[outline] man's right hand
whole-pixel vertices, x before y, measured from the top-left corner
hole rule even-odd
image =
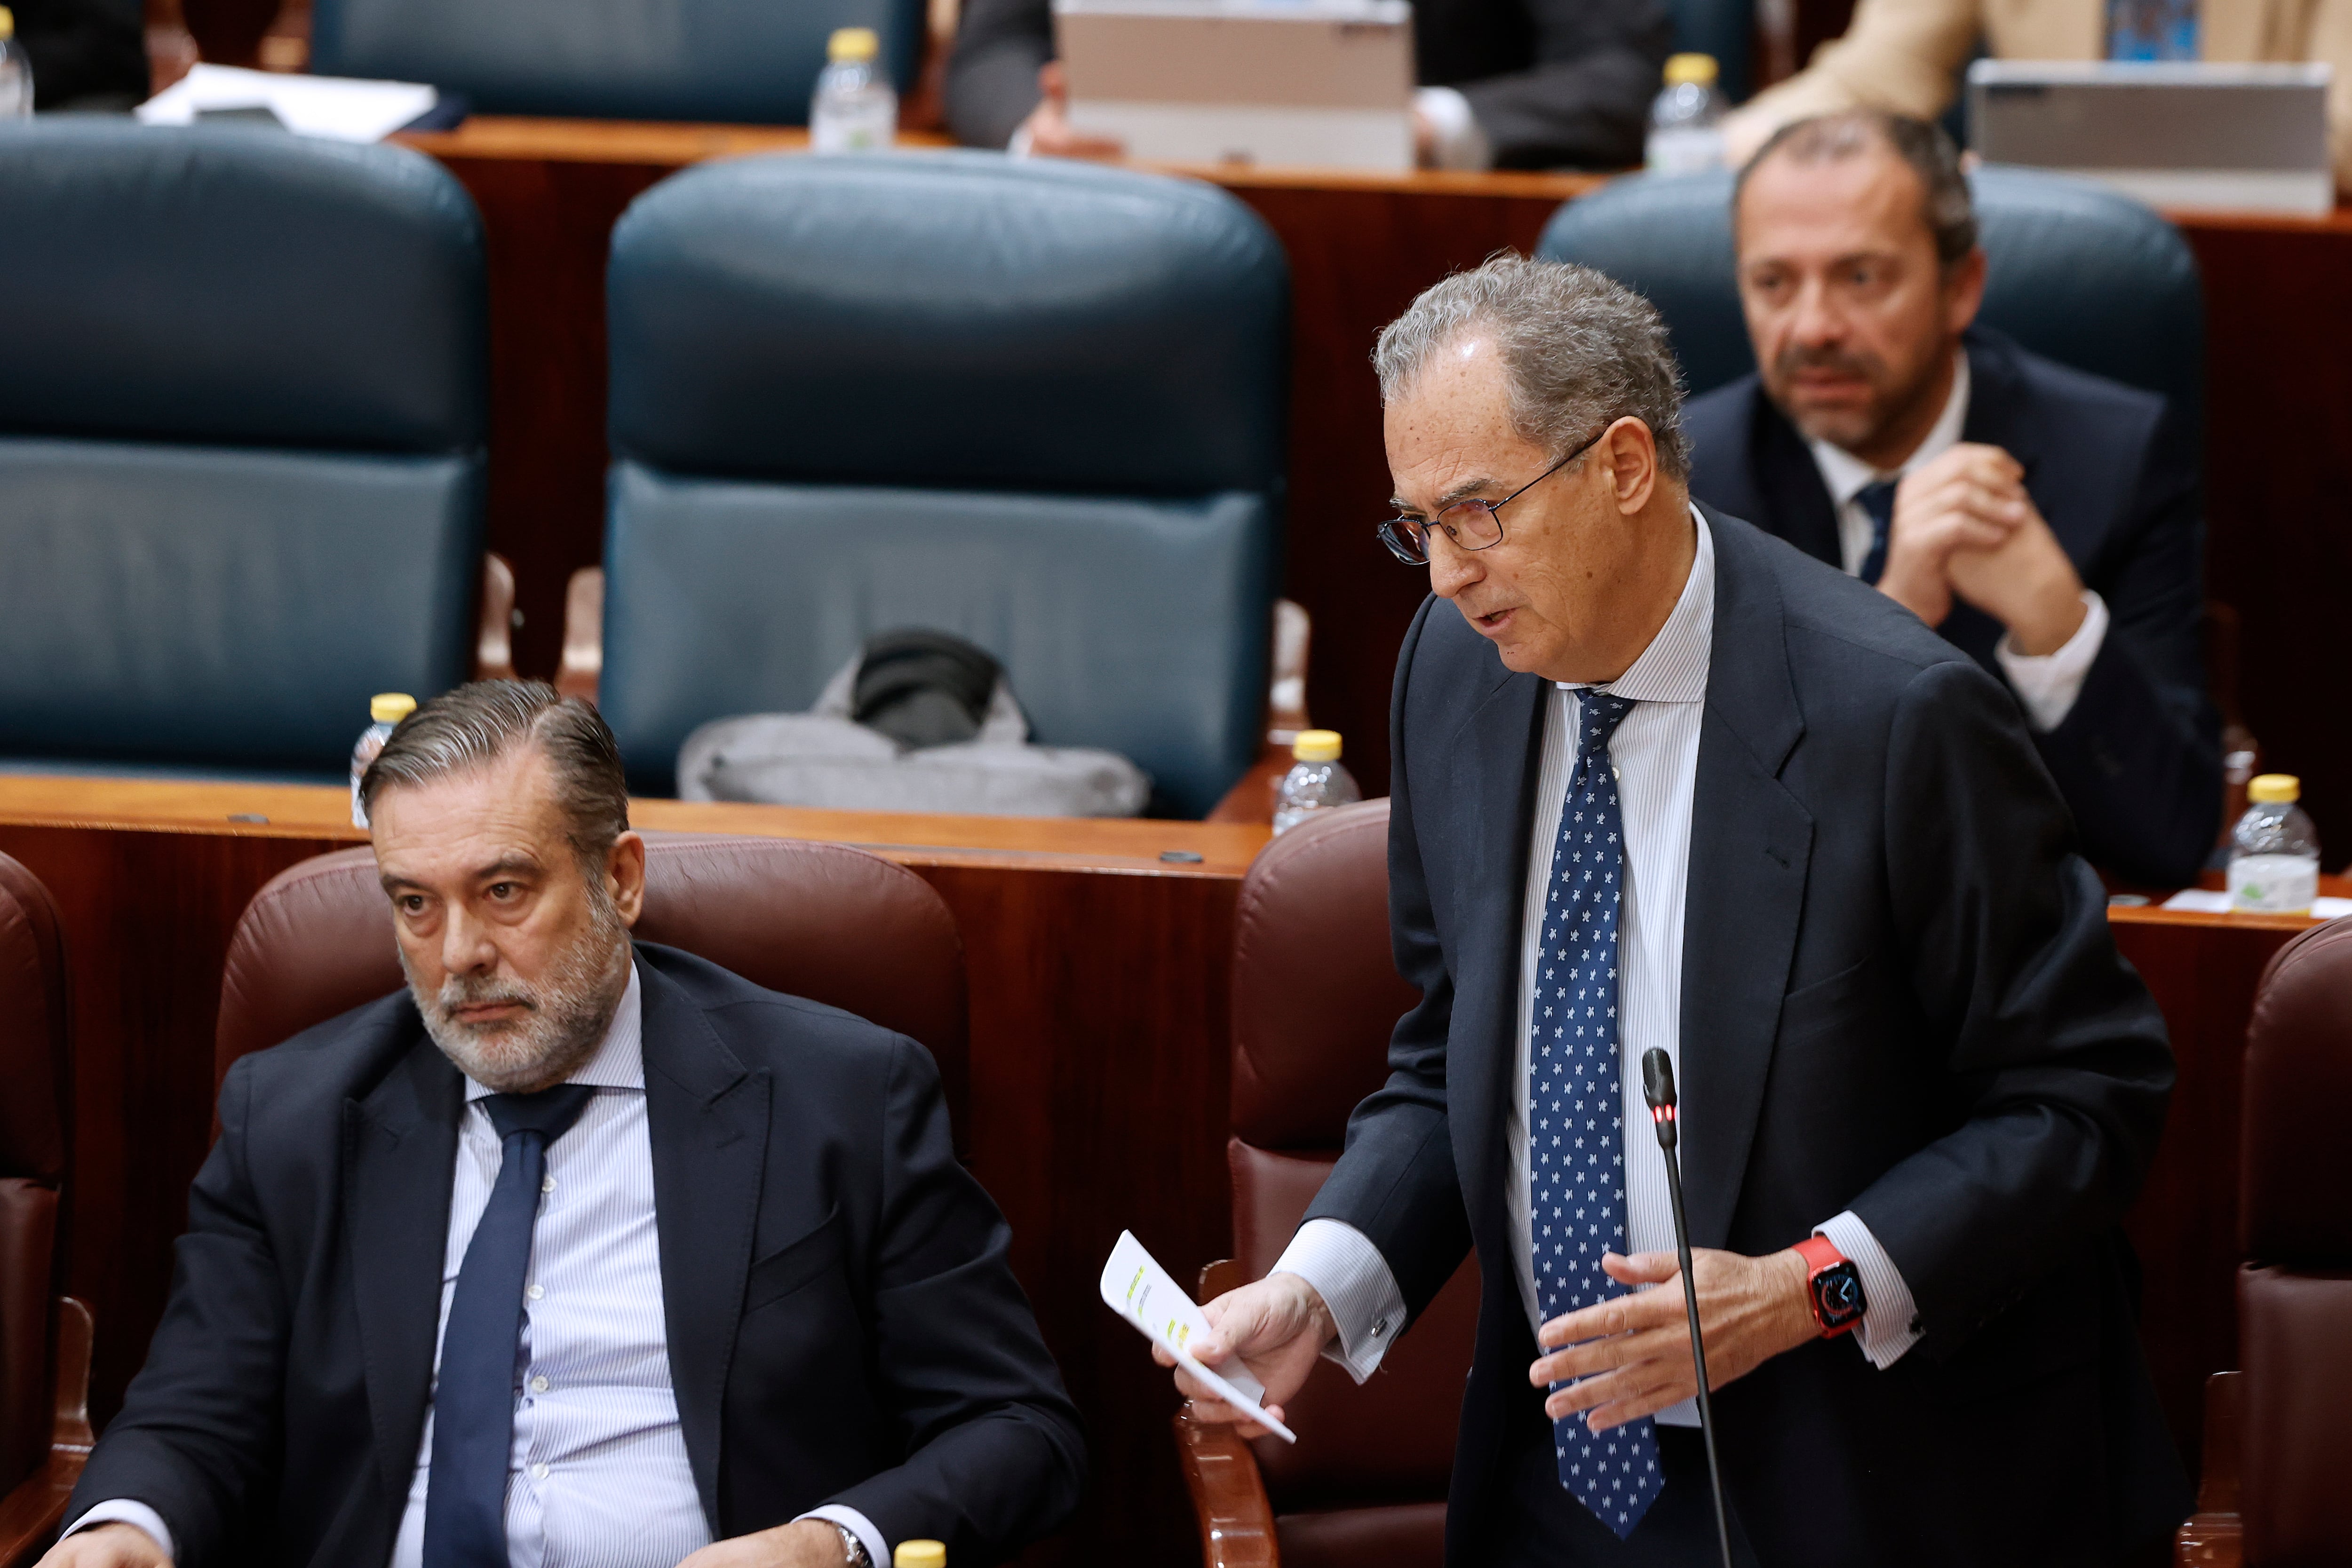
[[[36,1568],[173,1568],[173,1563],[154,1539],[136,1526],[122,1522],[107,1522],[67,1536],[39,1561]]]
[[[1283,1406],[1303,1385],[1323,1350],[1337,1334],[1335,1322],[1320,1294],[1298,1275],[1280,1271],[1204,1303],[1202,1310],[1213,1333],[1188,1346],[1201,1363],[1220,1370],[1234,1356],[1265,1386],[1262,1406],[1277,1420],[1286,1420]],[[1195,1417],[1211,1422],[1244,1422],[1244,1418],[1208,1387],[1180,1369],[1175,1374],[1176,1387],[1191,1401]],[[1173,1357],[1155,1344],[1154,1356],[1160,1365],[1174,1367]],[[1243,1425],[1242,1435],[1254,1437],[1265,1430],[1253,1422]]]
[[[1885,565],[1878,587],[1932,627],[1940,625],[1951,612],[1953,593],[1948,564],[1954,550],[1994,550],[2033,514],[2018,463],[2001,448],[1981,444],[1960,444],[1905,477],[1896,490]]]
[[[1124,156],[1125,145],[1118,140],[1076,131],[1067,120],[1066,75],[1061,63],[1054,60],[1041,68],[1039,79],[1043,99],[1014,134],[1016,145],[1025,132],[1027,152],[1033,155],[1096,159],[1115,159]]]

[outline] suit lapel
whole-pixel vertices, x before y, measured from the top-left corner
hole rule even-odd
[[[344,1167],[353,1280],[373,1431],[386,1495],[396,1513],[414,1476],[435,1361],[458,1122],[463,1111],[463,1078],[407,1013],[415,1043],[365,1099],[346,1099],[343,1108]]]
[[[685,1442],[704,1513],[715,1537],[728,1534],[719,1509],[723,1396],[745,1295],[766,1159],[772,1086],[767,1070],[750,1070],[723,1045],[693,998],[640,954],[637,959],[643,989],[643,1045],[662,1284],[672,1381]]]
[[[1812,454],[1796,429],[1765,395],[1759,380],[1754,386],[1751,433],[1758,495],[1764,500],[1769,515],[1758,520],[1769,531],[1826,564],[1843,570],[1843,555],[1835,510]]]
[[[1782,605],[1753,532],[1709,510],[1717,563],[1715,621],[1696,772],[1685,927],[1680,1045],[1686,1130],[1683,1153],[1691,1244],[1717,1249],[1727,1245],[1754,1135],[1801,919],[1813,831],[1812,818],[1777,777],[1804,728],[1789,670]]]

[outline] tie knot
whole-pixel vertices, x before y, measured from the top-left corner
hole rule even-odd
[[[1636,700],[1588,689],[1582,695],[1581,712],[1586,750],[1590,755],[1605,749],[1616,729],[1635,704]]]
[[[563,1084],[532,1093],[502,1093],[487,1096],[481,1103],[503,1141],[519,1133],[535,1133],[541,1136],[542,1146],[553,1144],[578,1119],[595,1094],[593,1085]]]
[[[1883,535],[1890,523],[1897,484],[1896,480],[1879,480],[1867,485],[1856,493],[1855,498]]]

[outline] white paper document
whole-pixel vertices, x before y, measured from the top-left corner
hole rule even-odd
[[[2168,910],[2203,913],[2227,913],[2232,908],[2231,896],[2227,891],[2188,889],[2175,894],[2165,901],[2161,907]],[[2324,921],[2336,919],[2352,914],[2352,899],[2322,896],[2315,899],[2311,910],[2314,918]]]
[[[199,111],[267,107],[291,132],[352,142],[376,142],[428,112],[437,101],[437,90],[431,85],[308,76],[198,64],[181,80],[137,108],[136,116],[143,124],[191,124]]]
[[[1182,1367],[1218,1393],[1232,1406],[1287,1442],[1297,1442],[1296,1435],[1259,1406],[1265,1390],[1237,1362],[1228,1375],[1207,1368],[1185,1348],[1191,1341],[1210,1333],[1210,1326],[1199,1308],[1129,1232],[1123,1231],[1105,1267],[1099,1285],[1105,1303],[1171,1354]]]

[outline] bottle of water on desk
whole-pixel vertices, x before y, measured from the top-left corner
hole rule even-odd
[[[1727,160],[1721,123],[1728,104],[1717,86],[1718,68],[1714,57],[1695,52],[1672,55],[1664,66],[1664,87],[1654,101],[1646,146],[1646,169],[1653,173],[1689,173],[1718,167]]]
[[[2260,913],[2308,913],[2316,894],[2320,850],[2315,825],[2299,806],[2299,779],[2292,775],[2266,774],[2254,778],[2248,785],[2249,808],[2233,831],[2227,875],[2231,910]]]
[[[830,37],[827,65],[820,74],[812,104],[810,125],[812,151],[821,153],[879,151],[892,146],[898,110],[895,91],[877,66],[878,37],[871,28],[849,27],[835,30]]]
[[[1311,817],[1361,800],[1360,787],[1340,761],[1341,737],[1337,731],[1314,729],[1300,731],[1294,741],[1294,765],[1281,783],[1273,821],[1274,834],[1279,835]]]
[[[351,763],[351,797],[352,825],[364,829],[370,824],[361,800],[361,782],[367,769],[380,755],[397,724],[417,707],[415,699],[406,694],[390,693],[375,695],[370,701],[371,723],[355,744]]]
[[[12,10],[0,5],[0,120],[30,117],[34,111],[35,90],[31,63],[23,45],[15,37],[16,26]]]

